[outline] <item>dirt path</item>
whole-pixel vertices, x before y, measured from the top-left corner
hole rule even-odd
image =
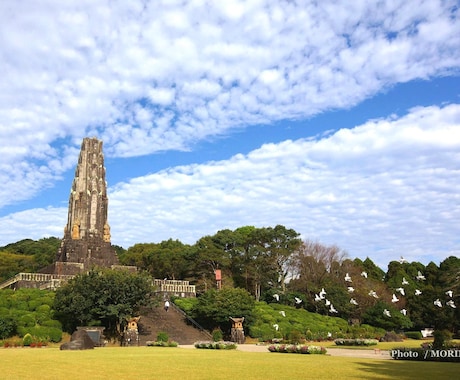
[[[391,359],[389,352],[387,351],[377,349],[373,350],[347,349],[345,348],[327,348],[327,354],[331,356],[356,357],[360,358],[377,359]],[[268,352],[267,346],[261,345],[249,344],[237,345],[237,350],[248,352]],[[194,345],[180,345],[181,348],[192,349],[194,348]]]

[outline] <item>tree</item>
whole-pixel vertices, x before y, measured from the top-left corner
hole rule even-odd
[[[120,263],[124,265],[133,265],[150,273],[155,278],[168,278],[173,279],[186,278],[188,270],[188,257],[190,253],[190,246],[182,243],[178,240],[169,239],[160,243],[150,243],[136,244],[120,255]]]
[[[406,316],[400,313],[398,309],[391,305],[383,301],[378,301],[375,305],[367,309],[363,316],[363,322],[370,325],[383,328],[388,331],[392,330],[405,329],[411,328],[412,324],[411,320]],[[384,310],[390,311],[390,316],[384,314]]]
[[[63,324],[65,331],[72,333],[77,326],[94,325],[104,326],[106,335],[111,338],[120,338],[127,318],[137,315],[141,307],[149,304],[153,294],[153,288],[151,278],[144,274],[133,273],[125,270],[94,269],[86,274],[80,274],[58,289],[55,296],[54,303],[55,316]]]
[[[244,317],[249,324],[251,320],[255,303],[253,298],[246,290],[239,288],[224,288],[220,290],[211,289],[199,297],[191,312],[192,316],[201,324],[206,328],[210,329],[219,328],[223,331],[229,331],[230,325],[229,317]]]

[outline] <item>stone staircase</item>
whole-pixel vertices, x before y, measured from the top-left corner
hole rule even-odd
[[[197,341],[211,340],[211,336],[209,332],[200,330],[187,320],[183,313],[172,304],[167,313],[162,306],[147,309],[143,309],[141,313],[141,317],[138,323],[139,337],[139,346],[145,346],[147,341],[155,341],[159,332],[164,332],[168,334],[171,341],[175,341],[181,345],[190,345]]]

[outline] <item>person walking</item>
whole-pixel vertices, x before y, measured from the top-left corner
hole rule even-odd
[[[164,304],[164,308],[166,312],[168,312],[170,305],[169,301],[167,299]]]

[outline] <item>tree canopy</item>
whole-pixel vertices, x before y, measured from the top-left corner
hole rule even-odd
[[[70,333],[74,331],[77,326],[102,326],[106,328],[104,334],[115,339],[120,337],[127,319],[138,314],[142,306],[147,306],[152,299],[153,289],[151,277],[144,274],[134,273],[124,270],[94,269],[85,274],[78,275],[56,291],[53,307],[56,313],[56,317],[63,325],[64,330]]]

